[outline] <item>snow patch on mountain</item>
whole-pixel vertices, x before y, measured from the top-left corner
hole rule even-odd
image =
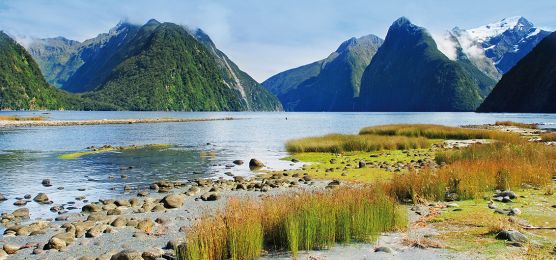
[[[521,30],[532,27],[534,26],[524,18],[520,16],[513,17],[505,18],[497,22],[475,28],[466,30],[470,37],[476,40],[481,43],[488,39],[499,35],[509,30]]]

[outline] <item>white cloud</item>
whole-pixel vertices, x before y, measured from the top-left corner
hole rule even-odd
[[[451,38],[449,33],[445,32],[446,33],[431,33],[431,35],[435,41],[439,50],[451,60],[456,60],[457,58],[457,53],[456,42],[454,42]]]

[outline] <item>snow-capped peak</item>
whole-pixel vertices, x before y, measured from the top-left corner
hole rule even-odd
[[[505,18],[497,22],[486,25],[472,29],[466,30],[469,35],[473,38],[480,42],[482,42],[490,38],[494,37],[503,33],[509,30],[515,30],[513,29],[522,30],[528,30],[534,26],[534,25],[524,18],[520,16]]]

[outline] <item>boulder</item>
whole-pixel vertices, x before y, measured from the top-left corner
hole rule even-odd
[[[16,210],[11,214],[16,218],[28,219],[30,216],[29,209],[27,208],[21,208]]]
[[[13,205],[18,206],[25,206],[27,203],[27,201],[23,200],[17,200],[17,201],[13,203]]]
[[[131,206],[131,202],[130,204],[129,200],[125,199],[119,199],[121,200],[117,200],[113,203],[118,206],[129,207]]]
[[[184,202],[184,198],[182,195],[176,194],[169,194],[162,199],[162,203],[164,204],[165,208],[178,208],[182,207]]]
[[[39,193],[39,194],[35,196],[33,200],[36,202],[41,203],[45,203],[49,202],[49,200],[48,196],[44,193]]]
[[[219,199],[220,199],[220,195],[217,193],[213,192],[209,192],[202,195],[201,194],[201,199],[204,201],[215,201]]]
[[[43,186],[48,187],[52,186],[51,181],[50,179],[43,179],[41,183]]]
[[[143,260],[142,255],[143,254],[139,252],[134,250],[124,250],[114,255],[109,259],[113,260]]]
[[[503,192],[499,192],[494,196],[497,197],[507,197],[512,200],[517,198],[517,195],[512,191],[501,191]]]
[[[127,222],[127,219],[124,217],[119,217],[115,219],[111,224],[112,226],[117,227],[122,227],[126,226]]]
[[[512,208],[508,214],[508,215],[512,216],[516,215],[520,215],[522,213],[520,209],[518,208]]]
[[[393,251],[390,247],[382,246],[380,247],[378,247],[374,249],[374,252],[392,253],[393,253]]]
[[[95,204],[88,204],[82,207],[82,212],[87,213],[96,212],[100,212],[102,209],[103,208],[99,205]]]
[[[255,169],[264,167],[264,163],[261,163],[263,162],[257,159],[254,158],[250,160],[249,165],[250,168]]]
[[[244,162],[243,160],[234,160],[233,163],[237,165],[241,165],[245,163]]]
[[[155,223],[150,219],[146,219],[141,221],[137,224],[137,229],[138,229],[146,233],[152,233]]]
[[[12,244],[4,244],[3,246],[3,250],[8,254],[16,254],[17,252],[20,248],[20,246]]]
[[[7,199],[1,192],[0,194],[0,203],[2,201],[6,201]]]
[[[95,238],[93,237],[98,237],[106,230],[107,226],[108,225],[102,224],[96,224],[96,225],[89,229],[86,234],[86,237]]]
[[[359,161],[358,166],[359,164],[359,168],[365,168],[366,166],[366,162],[364,160],[360,160],[362,161]]]
[[[56,237],[52,237],[49,241],[47,245],[47,249],[53,249],[60,250],[64,249],[67,245],[65,241],[61,239]]]
[[[154,260],[162,258],[164,252],[165,251],[160,248],[152,248],[147,250],[142,254],[143,259],[148,260]]]
[[[512,242],[522,243],[526,243],[528,241],[527,237],[518,231],[512,230],[507,230],[499,232],[496,236],[496,239],[501,240],[506,240]]]

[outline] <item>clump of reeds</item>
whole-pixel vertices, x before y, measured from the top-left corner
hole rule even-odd
[[[445,200],[445,193],[456,193],[460,199],[480,198],[485,192],[491,192],[497,189],[505,190],[519,188],[526,184],[541,187],[549,183],[556,168],[556,149],[542,144],[534,143],[509,143],[499,142],[490,144],[474,145],[463,149],[440,152],[436,155],[436,161],[441,164],[446,162],[446,166],[436,169],[428,169],[418,172],[411,172],[407,174],[397,174],[387,186],[391,193],[400,200],[421,198],[431,200]]]
[[[357,188],[340,188],[332,191],[315,193],[305,192],[267,197],[257,201],[243,201],[231,200],[223,211],[211,217],[203,219],[190,228],[187,233],[185,245],[178,250],[178,258],[183,259],[253,259],[261,255],[263,249],[272,250],[289,250],[295,257],[299,250],[326,249],[338,243],[349,243],[353,241],[369,241],[374,239],[382,232],[405,228],[407,224],[405,209],[399,206],[382,192],[371,187],[361,187]]]
[[[45,117],[41,116],[30,116],[22,117],[14,115],[6,115],[4,116],[0,115],[0,121],[37,121],[41,121],[45,119]]]
[[[556,132],[546,132],[541,134],[541,140],[545,142],[555,142],[556,140]]]
[[[355,151],[369,152],[382,150],[405,149],[411,149],[426,148],[430,147],[431,142],[425,138],[421,137],[391,136],[365,135],[353,135],[331,134],[326,136],[304,138],[291,140],[286,143],[287,150],[292,153],[307,152],[324,152],[337,153]]]
[[[394,124],[390,125],[384,125],[367,127],[360,130],[359,135],[373,135],[396,136],[421,137],[432,139],[455,139],[459,140],[476,139],[496,139],[500,134],[499,132],[491,130],[481,129],[476,129],[427,124]]]
[[[495,124],[495,125],[500,126],[512,126],[521,128],[534,129],[538,129],[538,125],[536,124],[523,123],[510,121],[497,121]]]

